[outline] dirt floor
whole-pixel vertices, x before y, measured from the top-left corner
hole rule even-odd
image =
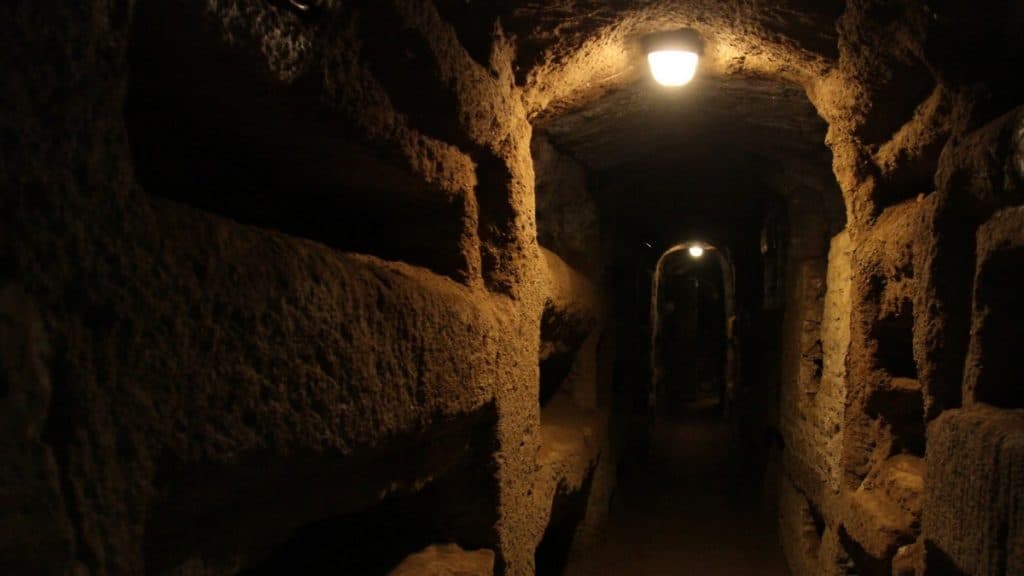
[[[722,420],[716,405],[705,402],[688,406],[679,417],[659,423],[648,462],[627,467],[613,501],[606,545],[595,553],[571,563],[565,573],[570,576],[627,575],[789,576],[778,539],[774,514],[764,503],[762,477],[756,466],[736,443],[727,423]]]

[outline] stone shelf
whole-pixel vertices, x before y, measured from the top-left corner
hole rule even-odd
[[[541,443],[537,460],[540,471],[533,495],[548,508],[557,491],[574,492],[581,488],[597,464],[606,435],[606,417],[601,411],[582,409],[576,406],[567,394],[561,393],[556,395],[542,411],[541,420]]]

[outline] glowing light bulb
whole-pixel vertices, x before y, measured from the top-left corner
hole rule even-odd
[[[691,257],[696,259],[702,257],[704,253],[704,248],[699,245],[692,245],[688,248],[688,252]]]
[[[695,52],[683,50],[659,50],[648,53],[648,59],[652,75],[658,83],[667,86],[682,86],[691,81],[694,76],[698,62],[698,56]]]

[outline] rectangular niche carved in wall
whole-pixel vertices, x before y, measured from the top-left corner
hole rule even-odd
[[[871,329],[871,335],[877,346],[875,356],[876,365],[883,373],[871,392],[866,408],[869,415],[880,420],[891,436],[891,454],[906,453],[923,456],[925,439],[924,402],[914,355],[914,321],[912,271],[905,271],[904,275],[885,284],[881,295],[878,319]]]
[[[914,354],[914,316],[913,297],[915,289],[914,272],[908,259],[897,256],[883,267],[887,272],[871,277],[868,290],[862,294],[859,306],[866,324],[860,334],[863,360],[857,363],[854,379],[861,388],[853,391],[854,400],[847,405],[844,445],[844,469],[849,487],[857,488],[884,464],[887,459],[899,455],[922,457],[925,451],[926,429],[924,414],[924,398]]]
[[[314,77],[285,82],[268,73],[262,54],[246,45],[227,45],[215,21],[200,11],[171,9],[171,3],[155,2],[137,6],[128,51],[129,73],[125,113],[136,178],[146,192],[236,221],[316,241],[338,249],[421,266],[463,282],[471,280],[479,267],[475,225],[476,211],[469,181],[442,185],[426,181],[403,156],[372,140],[343,113],[324,101],[323,88]]]
[[[1004,408],[1024,408],[1024,305],[1024,280],[1021,275],[1024,264],[1024,206],[1001,211],[980,229],[978,235],[978,267],[975,284],[973,322],[965,382],[965,398]]]
[[[873,326],[871,334],[877,343],[876,361],[879,368],[896,378],[917,379],[917,369],[913,352],[913,332],[914,318],[912,301],[905,296],[887,307],[884,304],[877,323]]]

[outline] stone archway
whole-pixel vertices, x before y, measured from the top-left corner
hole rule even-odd
[[[663,323],[660,316],[661,288],[666,261],[669,257],[696,246],[700,247],[706,256],[714,257],[722,275],[723,308],[726,342],[724,359],[725,363],[722,400],[723,413],[727,415],[735,398],[736,380],[736,361],[739,343],[735,333],[735,272],[727,250],[702,242],[683,242],[675,245],[664,251],[657,261],[652,275],[650,307],[650,380],[648,384],[648,412],[652,422],[656,420],[657,405],[659,394],[659,388],[664,372],[664,360],[661,356],[659,341]]]

